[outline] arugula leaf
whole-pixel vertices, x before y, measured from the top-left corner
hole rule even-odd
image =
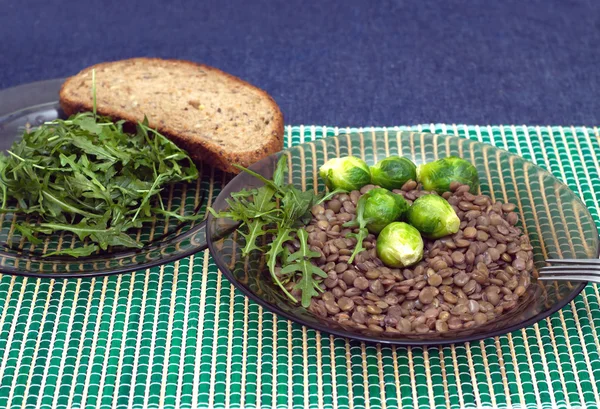
[[[345,193],[349,192],[348,191],[344,189],[338,188],[326,194],[315,202],[315,205],[321,204],[326,201],[330,199],[334,196],[338,194]]]
[[[140,248],[143,244],[134,240],[120,229],[116,227],[107,228],[104,224],[100,223],[96,224],[88,223],[84,221],[73,225],[69,224],[53,223],[41,223],[38,225],[31,225],[29,228],[33,231],[40,232],[46,234],[50,234],[57,231],[67,231],[77,235],[81,241],[89,237],[92,241],[96,243],[104,250],[109,246],[123,246]]]
[[[272,279],[293,302],[297,302],[296,298],[290,293],[288,291],[280,280],[275,270],[277,262],[277,258],[284,250],[284,243],[293,239],[290,234],[293,230],[289,228],[281,228],[269,246],[269,249],[266,254],[267,258],[267,263]]]
[[[99,245],[85,245],[87,246],[71,249],[63,249],[47,253],[42,256],[47,257],[59,255],[66,255],[74,257],[83,257],[88,256],[99,250]]]
[[[273,183],[279,187],[283,187],[284,183],[284,176],[288,169],[287,162],[287,157],[286,155],[282,155],[279,159],[273,174]]]
[[[298,272],[301,278],[296,282],[294,289],[300,290],[302,294],[301,302],[303,307],[309,308],[312,297],[318,295],[317,289],[319,289],[318,285],[320,281],[316,280],[314,275],[325,279],[328,275],[321,269],[310,262],[310,258],[317,258],[321,255],[317,252],[309,250],[307,241],[308,235],[305,230],[301,229],[296,232],[300,243],[300,249],[287,257],[288,264],[280,270],[282,275],[286,275]]]
[[[95,118],[89,117],[80,117],[73,119],[73,124],[78,126],[82,129],[88,132],[97,134],[102,131],[102,127],[97,123]]]
[[[70,213],[81,215],[81,216],[94,218],[95,215],[86,211],[80,209],[76,206],[72,205],[69,200],[65,200],[59,193],[46,190],[41,192],[42,200],[41,199],[42,204],[46,204],[48,210],[55,216],[59,215],[62,211],[66,211]]]
[[[235,167],[255,177],[260,180],[266,185],[271,187],[276,190],[278,190],[279,186],[278,186],[271,180],[266,179],[265,177],[249,169],[237,164],[234,164]]]
[[[72,141],[73,145],[81,149],[82,151],[95,156],[100,159],[106,159],[115,162],[119,159],[116,157],[103,147],[97,145],[95,140],[87,138],[74,138]],[[100,130],[103,128],[99,128]]]
[[[21,233],[29,242],[38,245],[42,243],[43,242],[39,238],[34,236],[34,232],[35,232],[30,226],[24,223],[22,224],[15,224],[15,229]]]
[[[273,202],[272,199],[276,191],[270,187],[265,185],[259,188],[254,195],[254,199],[253,202],[255,207],[258,212],[265,212],[273,209],[276,207],[276,203]]]
[[[252,250],[261,250],[256,244],[258,238],[265,235],[267,231],[262,229],[266,223],[260,219],[253,219],[246,224],[250,232],[246,233],[240,232],[245,237],[246,243],[242,251],[242,256],[248,256]]]
[[[282,209],[284,214],[284,218],[283,222],[289,225],[293,225],[298,219],[300,219],[308,213],[312,207],[315,199],[315,194],[311,191],[307,191],[303,192],[291,185],[285,188],[285,192],[282,198]]]
[[[364,218],[364,213],[367,195],[362,195],[357,204],[356,211],[356,216],[355,220],[350,221],[344,224],[344,227],[353,227],[358,224],[358,233],[350,233],[345,237],[349,238],[353,237],[356,238],[357,242],[348,262],[348,263],[352,263],[355,257],[361,252],[366,250],[363,246],[363,241],[368,235],[368,230],[366,227],[369,221]]]
[[[152,213],[175,218],[180,222],[187,222],[198,221],[200,217],[196,214],[192,215],[181,215],[179,210],[176,209],[169,211],[159,208],[152,208]]]
[[[246,190],[246,189],[239,190],[241,191],[231,193],[231,197],[234,198],[244,198],[251,197],[257,194],[257,189]]]

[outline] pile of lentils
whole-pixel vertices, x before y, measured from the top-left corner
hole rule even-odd
[[[424,239],[424,258],[411,268],[387,268],[376,255],[376,235],[369,234],[363,244],[366,250],[359,253],[351,264],[349,260],[356,242],[356,238],[346,238],[347,234],[358,230],[342,227],[344,223],[354,219],[358,200],[363,194],[378,186],[366,185],[361,190],[334,196],[331,200],[312,208],[313,219],[307,227],[310,248],[322,255],[312,260],[329,275],[320,285],[324,292],[312,300],[309,310],[320,317],[336,321],[352,329],[374,333],[441,333],[482,325],[515,308],[529,285],[533,262],[532,247],[527,237],[517,225],[519,219],[514,204],[491,201],[489,196],[469,194],[469,186],[453,183],[442,196],[451,204],[461,221],[458,233],[436,240]],[[425,191],[414,181],[407,181],[401,189],[393,192],[400,194],[410,203],[419,196],[437,193]]]

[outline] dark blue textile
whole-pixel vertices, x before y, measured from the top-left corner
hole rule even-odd
[[[514,0],[318,1],[314,0],[250,1],[239,0],[179,1],[60,1],[0,0],[0,89],[27,82],[70,75],[93,63],[136,56],[155,56],[188,59],[219,67],[267,90],[281,106],[288,124],[320,124],[347,126],[390,125],[426,123],[599,125],[600,121],[600,0]]]

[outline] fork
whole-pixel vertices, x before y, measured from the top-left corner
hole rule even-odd
[[[550,264],[558,264],[556,265],[543,267],[538,271],[539,275],[537,279],[545,281],[562,281],[589,282],[600,283],[600,259],[549,259],[545,261]]]

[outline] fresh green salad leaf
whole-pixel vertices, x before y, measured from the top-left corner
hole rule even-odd
[[[263,236],[269,232],[263,228],[267,223],[260,218],[256,218],[246,222],[249,232],[247,233],[240,232],[245,238],[246,244],[242,251],[244,254],[248,254],[254,250],[260,250],[256,243],[259,237]]]
[[[91,255],[99,249],[98,245],[87,245],[78,248],[70,249],[63,249],[56,251],[47,253],[42,257],[47,257],[59,255],[66,255],[74,257],[83,257]]]
[[[357,241],[348,263],[352,263],[355,257],[362,251],[366,250],[363,246],[363,241],[368,235],[368,230],[366,226],[369,222],[369,220],[365,219],[364,214],[367,197],[367,195],[362,195],[357,204],[356,211],[356,218],[344,224],[344,227],[358,227],[358,233],[350,233],[346,236],[349,238],[354,237]]]
[[[288,169],[287,164],[287,160],[283,155],[278,161],[273,177],[273,182],[276,186],[281,187],[285,186],[284,185],[284,178],[285,174]]]
[[[302,294],[302,299],[301,303],[304,308],[309,308],[312,297],[318,295],[318,292],[323,292],[318,285],[320,281],[315,280],[314,275],[323,278],[327,278],[327,274],[321,269],[310,262],[310,258],[316,258],[320,257],[320,253],[309,250],[307,241],[308,235],[304,229],[299,229],[297,233],[300,244],[300,249],[287,257],[287,265],[282,268],[281,275],[287,275],[295,273],[300,273],[300,277],[294,288],[300,290]]]
[[[290,293],[288,291],[280,280],[276,272],[277,259],[280,255],[284,255],[287,260],[287,254],[285,254],[285,250],[284,243],[293,239],[290,234],[293,230],[290,228],[280,228],[278,231],[269,246],[269,249],[266,253],[267,259],[267,263],[272,279],[293,302],[297,302],[296,298]]]

